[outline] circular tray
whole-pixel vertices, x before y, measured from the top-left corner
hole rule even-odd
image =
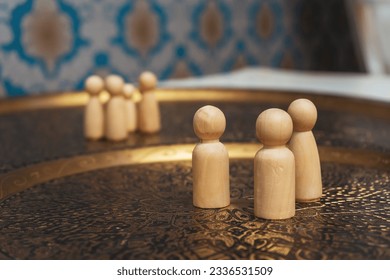
[[[4,156],[0,160],[0,258],[7,259],[389,259],[390,157],[390,105],[334,97],[318,96],[313,97],[295,93],[201,91],[185,92],[159,91],[164,128],[160,134],[152,136],[133,134],[123,143],[87,142],[82,137],[82,105],[85,100],[78,95],[66,95],[67,102],[41,103],[45,109],[35,106],[36,99],[11,100],[7,110],[0,106],[0,150]],[[324,193],[319,203],[296,203],[296,216],[287,220],[275,221],[256,218],[253,214],[253,156],[260,147],[255,137],[254,124],[258,114],[264,109],[272,107],[286,108],[291,100],[302,96],[311,98],[319,108],[319,117],[314,133],[318,143],[322,167]],[[230,156],[231,206],[220,209],[199,209],[192,206],[191,152],[197,140],[192,130],[192,116],[197,109],[206,104],[216,105],[224,111],[228,124],[222,140],[227,146]],[[14,133],[10,133],[12,127],[19,129]],[[59,101],[65,96],[50,99]]]

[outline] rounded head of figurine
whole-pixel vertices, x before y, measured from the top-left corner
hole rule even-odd
[[[218,140],[222,135],[225,129],[226,125],[226,121],[225,117],[223,113],[219,108],[209,105],[199,108],[195,114],[193,120],[193,125],[195,134],[202,140]]]
[[[124,81],[123,78],[117,75],[110,75],[105,78],[105,86],[107,91],[113,96],[115,96],[123,94]]]
[[[257,137],[261,143],[267,146],[279,146],[284,145],[288,142],[291,137],[293,129],[293,125],[292,120],[288,113],[283,110],[279,109],[272,108],[264,111],[258,116],[256,123],[256,133]]]
[[[123,90],[124,97],[128,99],[131,99],[135,91],[135,87],[131,84],[128,83],[124,85]]]
[[[141,74],[139,78],[139,87],[141,92],[155,89],[157,85],[157,77],[152,72],[146,71],[142,73]]]
[[[312,130],[316,122],[317,118],[317,111],[315,106],[310,100],[306,99],[297,99],[291,103],[287,111],[291,117],[293,122],[294,130],[298,132],[308,131]]]
[[[95,75],[88,77],[85,82],[85,89],[91,96],[95,96],[100,94],[100,93],[104,88],[104,82],[102,78],[96,75]]]

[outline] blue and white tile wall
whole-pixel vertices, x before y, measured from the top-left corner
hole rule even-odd
[[[185,0],[0,0],[0,97],[59,92],[82,89],[85,78],[92,73],[100,74],[117,73],[132,81],[145,69],[153,71],[162,79],[182,77],[228,71],[248,65],[257,65],[303,69],[342,70],[356,70],[356,63],[350,40],[348,27],[341,1],[337,0],[324,1],[318,0]]]

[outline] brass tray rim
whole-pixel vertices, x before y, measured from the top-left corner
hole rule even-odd
[[[390,121],[390,103],[367,99],[355,98],[317,92],[313,94],[293,90],[289,91],[261,89],[235,89],[213,88],[202,88],[198,89],[194,88],[159,88],[155,91],[159,102],[235,102],[239,103],[258,102],[265,102],[287,104],[298,98],[307,98],[313,101],[319,109],[328,109],[340,111],[351,111],[385,119]],[[66,92],[53,95],[31,96],[6,99],[0,101],[0,115],[4,114],[34,110],[74,107],[86,105],[89,96],[83,91],[74,92]],[[108,99],[108,92],[104,92],[99,96],[104,104]],[[135,99],[136,102],[140,100],[140,95],[137,91]]]
[[[0,175],[0,204],[5,198],[34,186],[56,179],[91,171],[113,167],[168,162],[178,162],[191,161],[193,149],[197,143],[191,143],[189,144],[181,144],[150,146],[146,147],[125,149],[82,155],[37,163]],[[319,146],[320,162],[334,162],[339,164],[360,165],[369,168],[374,168],[390,170],[390,154],[353,149],[340,148],[324,146]],[[258,143],[225,143],[230,159],[253,159],[255,154],[263,146]]]

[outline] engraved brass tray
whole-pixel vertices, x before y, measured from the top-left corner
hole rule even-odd
[[[292,92],[160,89],[157,94],[161,104],[163,131],[155,135],[131,134],[127,141],[118,143],[84,141],[82,131],[83,109],[87,96],[83,93],[72,93],[54,96],[36,97],[2,101],[0,105],[0,259],[390,259],[390,104],[324,95],[309,95]],[[314,132],[318,144],[322,166],[324,193],[319,203],[296,203],[296,216],[290,219],[277,221],[259,219],[253,216],[253,156],[260,147],[255,135],[255,121],[260,112],[271,107],[286,109],[290,101],[300,97],[310,98],[317,106],[319,115]],[[231,206],[220,209],[199,209],[192,206],[191,152],[197,140],[192,129],[192,118],[197,108],[207,104],[218,106],[226,114],[227,128],[221,140],[227,146],[230,156]]]

